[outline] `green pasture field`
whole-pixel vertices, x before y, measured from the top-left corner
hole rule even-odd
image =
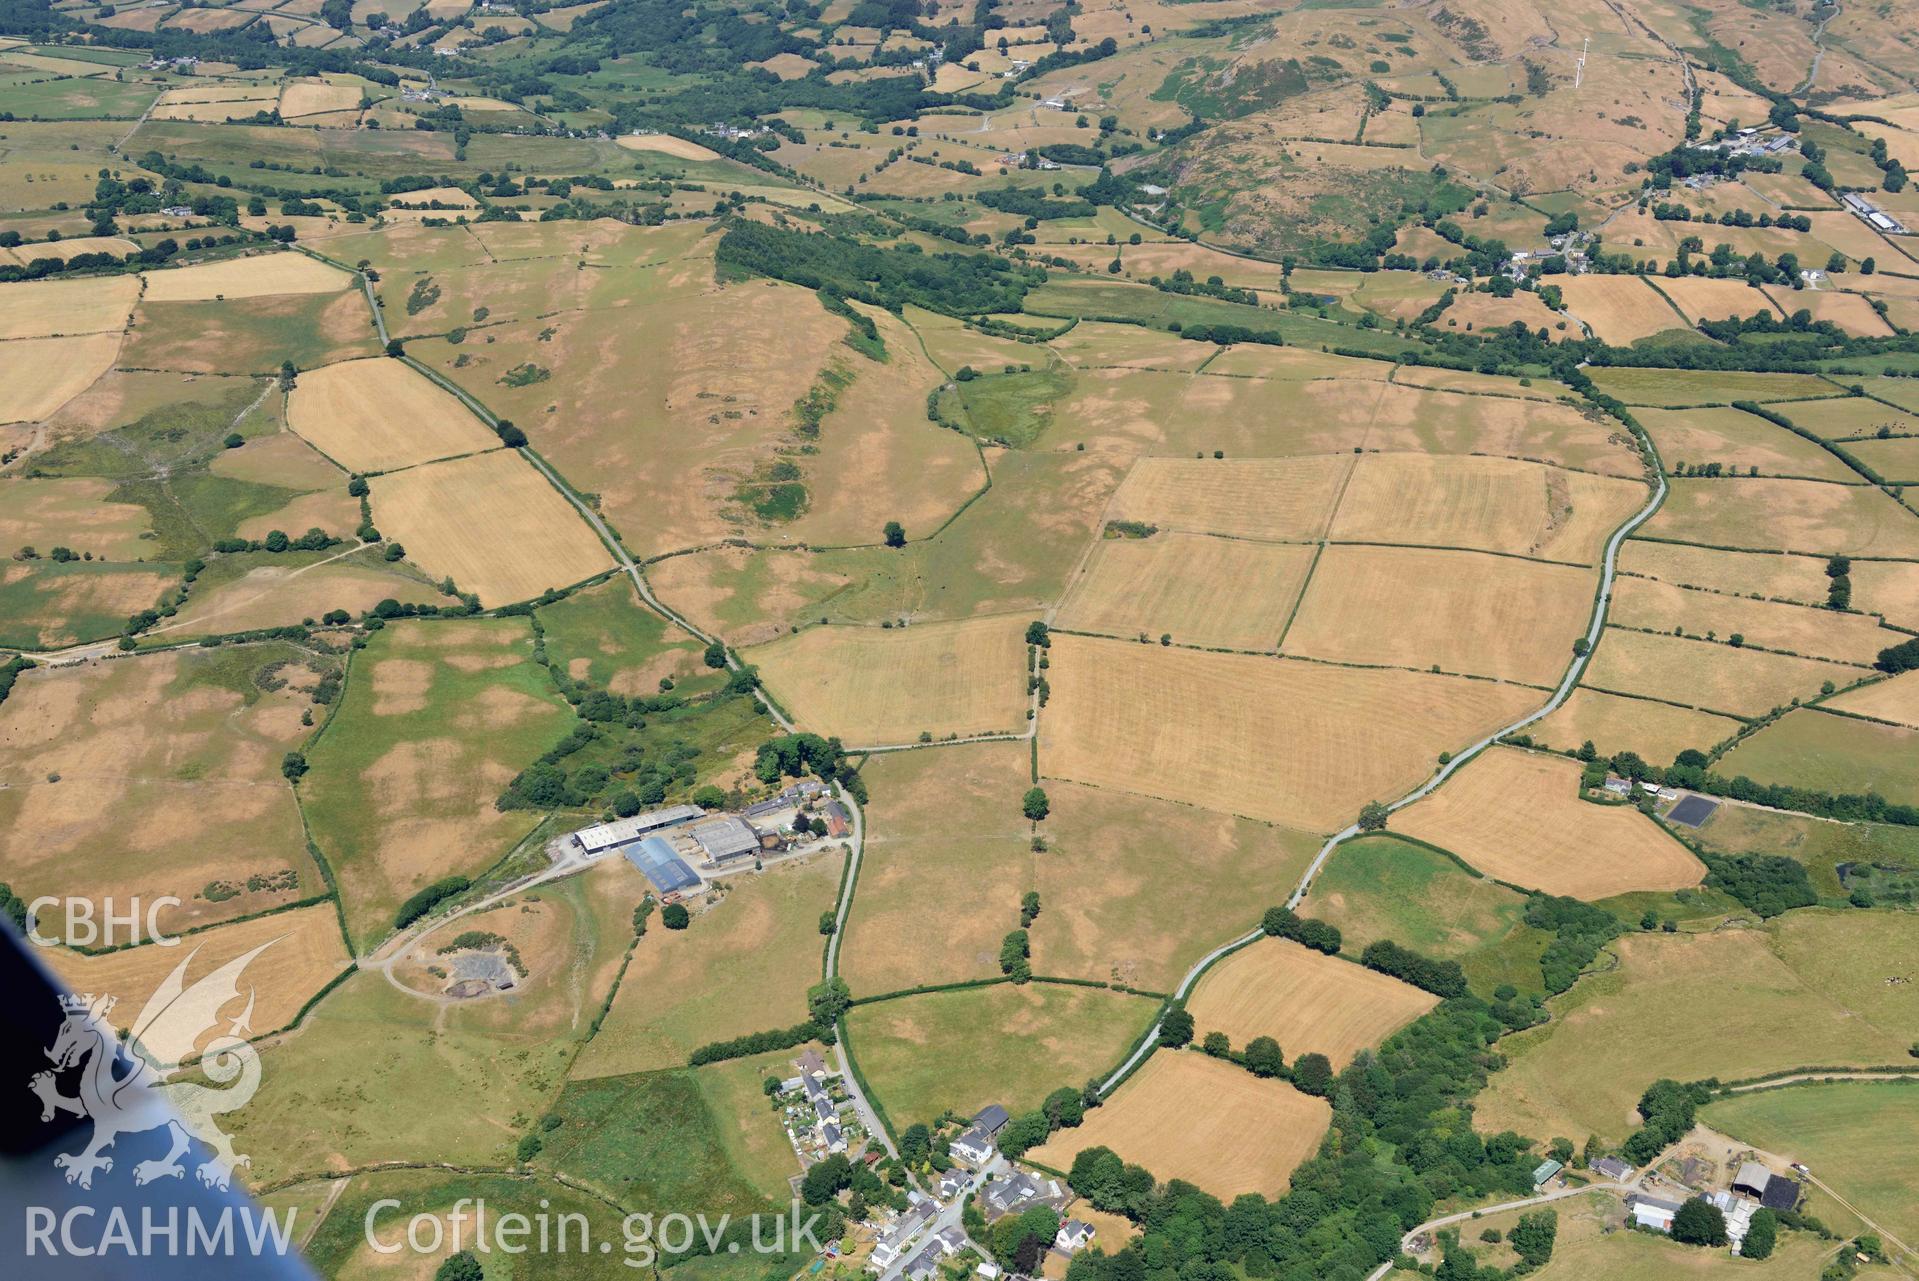
[[[1436,958],[1460,960],[1475,989],[1486,995],[1504,982],[1533,993],[1543,990],[1536,958],[1549,939],[1523,924],[1524,895],[1468,871],[1451,858],[1428,847],[1389,836],[1369,836],[1342,844],[1323,868],[1299,911],[1340,927],[1346,952],[1356,953],[1369,943],[1384,938]]]
[[[512,1277],[533,1281],[616,1281],[636,1274],[625,1262],[620,1211],[545,1174],[477,1173],[403,1169],[371,1172],[353,1177],[305,1248],[306,1257],[319,1274],[345,1281],[370,1281],[395,1275],[396,1258],[417,1270],[399,1275],[431,1276],[431,1268],[454,1250],[449,1217],[459,1201],[466,1200],[463,1246],[497,1270],[503,1257],[497,1248],[485,1255],[475,1250],[475,1202],[485,1202],[487,1245],[498,1247],[493,1235],[502,1215],[522,1214],[532,1223],[548,1223],[557,1241],[561,1216],[578,1214],[589,1223],[589,1249],[578,1247],[579,1227],[568,1226],[568,1250],[539,1251],[536,1236],[526,1238],[530,1251],[513,1259]],[[368,1213],[375,1213],[373,1234],[380,1243],[405,1245],[407,1225],[414,1214],[436,1216],[447,1233],[440,1251],[424,1258],[407,1249],[397,1255],[379,1255],[366,1243]],[[296,1234],[307,1230],[315,1210],[302,1210],[294,1224]],[[270,1205],[282,1205],[285,1192],[262,1198]],[[374,1208],[379,1200],[399,1201],[399,1207]],[[613,1243],[610,1253],[598,1253],[600,1240]]]
[[[106,638],[118,633],[129,614],[155,605],[163,592],[178,584],[178,572],[175,566],[134,563],[72,562],[60,564],[44,560],[26,565],[9,565],[17,574],[0,571],[0,646],[35,649]]]
[[[354,660],[343,699],[308,754],[312,772],[301,783],[311,835],[333,866],[356,951],[390,932],[398,904],[424,885],[454,873],[475,875],[494,863],[532,828],[537,818],[531,812],[497,813],[491,803],[511,777],[563,737],[573,722],[543,669],[529,661],[531,633],[525,621],[504,619],[399,623],[376,634]],[[394,663],[391,690],[381,665]]]
[[[284,295],[225,300],[141,303],[134,312],[133,327],[117,362],[122,368],[172,370],[187,373],[277,375],[286,360],[303,370],[346,359],[380,354],[377,334],[363,295],[353,289],[330,294]]]
[[[37,79],[27,83],[0,83],[0,112],[9,112],[16,116],[53,120],[109,119],[136,120],[158,96],[158,87],[148,84],[119,82],[109,78],[66,77],[52,79]]]
[[[629,579],[617,574],[603,583],[574,593],[566,599],[536,611],[550,659],[569,675],[625,695],[651,695],[659,692],[658,681],[663,677],[673,680],[673,692],[685,697],[708,692],[725,683],[725,673],[705,666],[702,643],[640,602]]]
[[[1044,368],[1021,372],[984,373],[982,377],[958,383],[958,396],[975,435],[985,440],[1001,440],[1015,447],[1031,444],[1052,421],[1051,411],[1072,389],[1072,376],[1060,368]]]
[[[824,1048],[816,1044],[716,1063],[692,1070],[691,1074],[706,1105],[713,1116],[715,1133],[731,1164],[758,1195],[780,1204],[790,1197],[788,1180],[800,1167],[776,1109],[764,1092],[763,1081],[771,1076],[783,1080],[794,1075],[793,1060],[809,1048],[822,1053]]]
[[[302,1028],[266,1045],[262,1052],[262,1085],[253,1100],[226,1123],[240,1150],[252,1156],[251,1179],[260,1184],[323,1173],[334,1168],[389,1162],[443,1161],[461,1165],[502,1167],[510,1163],[520,1134],[545,1111],[560,1088],[576,1037],[543,1027],[537,1036],[502,1032],[483,1007],[444,1007],[397,990],[380,973],[358,972],[311,1010]]]
[[[1870,1066],[1908,1062],[1908,1049],[1919,1032],[1919,994],[1909,985],[1887,985],[1886,978],[1904,973],[1919,939],[1919,917],[1906,912],[1802,909],[1757,928],[1626,935],[1608,948],[1621,959],[1614,969],[1587,977],[1551,1004],[1552,1022],[1505,1038],[1500,1047],[1508,1061],[1478,1100],[1478,1129],[1568,1136],[1578,1143],[1591,1133],[1617,1143],[1633,1128],[1632,1108],[1652,1080],[1738,1079],[1805,1066]],[[1621,1046],[1631,1046],[1626,1063],[1619,1060]]]
[[[1845,395],[1843,387],[1811,374],[1654,368],[1597,367],[1589,371],[1597,388],[1629,404],[1672,407],[1729,403],[1735,400],[1773,401]]]
[[[1272,311],[1205,297],[1167,293],[1142,285],[1119,284],[1087,279],[1070,278],[1053,281],[1028,293],[1023,310],[1032,316],[1122,318],[1157,328],[1169,328],[1173,321],[1185,326],[1226,324],[1282,335],[1288,344],[1339,347],[1390,354],[1419,349],[1419,344],[1382,331],[1359,329],[1285,311]]]
[[[619,1203],[627,1211],[665,1213],[682,1206],[700,1206],[711,1219],[728,1213],[740,1216],[771,1209],[770,1201],[735,1163],[719,1132],[732,1118],[713,1106],[692,1069],[677,1069],[569,1082],[548,1111],[562,1123],[552,1130],[541,1129],[543,1147],[536,1164]],[[765,1124],[778,1128],[775,1119],[767,1115]]]
[[[896,1127],[932,1120],[949,1109],[969,1115],[988,1103],[1000,1103],[1015,1113],[1036,1107],[1054,1088],[1079,1085],[1116,1067],[1159,1008],[1155,1000],[1085,987],[1032,983],[919,995],[855,1008],[846,1018],[852,1049],[877,1101]],[[991,1054],[978,1052],[983,1044],[994,1047]]]
[[[1731,854],[1766,854],[1790,856],[1806,866],[1817,892],[1825,898],[1842,898],[1848,891],[1835,868],[1842,864],[1880,865],[1919,874],[1919,829],[1887,825],[1834,823],[1804,816],[1723,804],[1691,837],[1711,852]]]
[[[1824,1182],[1888,1231],[1909,1240],[1919,1229],[1919,1202],[1912,1196],[1911,1136],[1919,1130],[1919,1082],[1900,1080],[1882,1082],[1856,1081],[1809,1084],[1749,1093],[1711,1103],[1700,1117],[1707,1124],[1753,1146],[1803,1162]]]
[[[1919,804],[1919,731],[1875,723],[1812,709],[1798,709],[1740,742],[1720,762],[1718,768],[1728,775],[1742,774],[1761,782],[1803,786],[1839,794],[1874,792],[1898,804]]]

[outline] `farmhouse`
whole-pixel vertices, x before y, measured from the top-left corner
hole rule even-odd
[[[1617,1157],[1604,1157],[1591,1162],[1591,1169],[1611,1181],[1621,1181],[1631,1176],[1635,1167]]]
[[[1663,1232],[1670,1232],[1674,1218],[1681,1207],[1681,1203],[1654,1197],[1639,1195],[1631,1198],[1630,1207],[1636,1223],[1641,1227]]]

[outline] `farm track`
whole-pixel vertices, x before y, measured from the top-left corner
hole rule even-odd
[[[1586,653],[1577,654],[1548,701],[1533,713],[1492,732],[1455,755],[1425,782],[1386,806],[1388,814],[1404,808],[1432,793],[1459,769],[1500,738],[1516,732],[1556,711],[1569,698],[1590,660],[1604,628],[1616,574],[1617,555],[1622,542],[1657,511],[1669,490],[1662,470],[1656,473],[1657,486],[1644,506],[1611,534],[1605,547],[1594,611],[1585,637]],[[1329,837],[1307,867],[1285,904],[1294,910],[1304,900],[1315,878],[1339,845],[1362,834],[1356,822]],[[1174,990],[1174,998],[1183,1000],[1206,970],[1225,955],[1260,938],[1262,931],[1256,928],[1215,948],[1193,966]],[[1112,1089],[1138,1066],[1157,1047],[1160,1025],[1157,1021],[1131,1056],[1103,1082],[1102,1091]]]

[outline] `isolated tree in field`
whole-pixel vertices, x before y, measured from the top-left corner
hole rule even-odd
[[[1329,1092],[1333,1081],[1333,1071],[1329,1060],[1321,1053],[1307,1053],[1300,1056],[1293,1065],[1293,1085],[1304,1093],[1322,1098]]]
[[[905,546],[906,538],[904,529],[899,521],[888,521],[883,528],[883,534],[885,545],[892,548],[899,548]]]
[[[1283,1054],[1280,1046],[1275,1039],[1269,1036],[1260,1036],[1248,1043],[1244,1052],[1245,1066],[1256,1075],[1262,1077],[1276,1077],[1284,1070]]]
[[[1367,803],[1362,809],[1357,820],[1357,825],[1361,831],[1374,831],[1386,829],[1390,812],[1384,804],[1375,801]]]
[[[464,1249],[448,1257],[439,1267],[434,1274],[434,1281],[484,1281],[484,1273],[481,1265],[472,1253]]]
[[[1689,1244],[1708,1246],[1724,1246],[1728,1241],[1724,1213],[1702,1197],[1693,1197],[1686,1201],[1675,1215],[1670,1234],[1674,1240]]]
[[[1158,1038],[1160,1043],[1170,1048],[1179,1048],[1191,1042],[1194,1032],[1194,1021],[1192,1015],[1182,1006],[1177,1005],[1167,1011],[1162,1020]]]
[[[690,913],[682,903],[667,904],[661,911],[661,921],[668,929],[681,930],[688,928],[690,921]]]
[[[1025,817],[1035,822],[1044,820],[1050,812],[1050,804],[1047,794],[1042,788],[1034,786],[1023,796],[1022,809]]]

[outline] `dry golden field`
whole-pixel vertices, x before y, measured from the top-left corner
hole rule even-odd
[[[1867,562],[1855,560],[1852,575],[1855,586],[1855,606],[1883,615],[1891,623],[1909,629],[1919,629],[1919,564],[1908,561]]]
[[[1079,1152],[1093,1146],[1107,1146],[1127,1162],[1144,1166],[1161,1180],[1184,1179],[1227,1201],[1248,1191],[1272,1198],[1285,1190],[1291,1172],[1315,1152],[1331,1118],[1328,1105],[1279,1081],[1258,1078],[1238,1066],[1191,1051],[1159,1051],[1102,1106],[1088,1113],[1083,1125],[1058,1131],[1030,1154],[1033,1160],[1055,1169],[1068,1169]]]
[[[439,459],[497,448],[500,440],[455,397],[401,361],[379,357],[341,362],[301,373],[288,400],[288,425],[341,467],[361,473],[395,470]]]
[[[1122,484],[1110,508],[1111,519],[1139,521],[1170,529],[1274,540],[1311,540],[1323,537],[1353,462],[1348,455],[1324,455],[1285,459],[1220,460],[1141,458]]]
[[[1755,717],[1792,700],[1816,696],[1827,680],[1843,688],[1867,673],[1860,668],[1714,643],[1609,627],[1604,631],[1581,683],[1596,688],[1658,699],[1743,718]]]
[[[1743,280],[1725,279],[1688,276],[1675,279],[1660,278],[1651,285],[1670,298],[1688,318],[1695,322],[1765,314],[1777,319],[1781,314],[1764,291],[1749,285]]]
[[[1270,651],[1284,632],[1315,560],[1316,549],[1310,545],[1268,543],[1179,532],[1162,532],[1148,539],[1116,538],[1101,540],[1082,576],[1075,580],[1060,608],[1059,626],[1129,637],[1169,633],[1182,643]]]
[[[1676,889],[1699,884],[1705,872],[1693,855],[1634,808],[1598,806],[1578,799],[1581,764],[1571,759],[1494,746],[1464,766],[1443,786],[1394,817],[1393,828],[1453,852],[1482,873],[1521,887],[1590,900],[1634,890]]]
[[[230,259],[147,273],[143,303],[245,298],[283,294],[313,294],[337,292],[354,286],[354,276],[295,251]]]
[[[991,617],[959,622],[922,624],[907,628],[815,627],[747,651],[743,657],[760,668],[768,690],[804,727],[862,745],[912,742],[925,732],[937,737],[997,732],[1018,733],[1026,727],[1024,618]]]
[[[1358,1051],[1380,1045],[1391,1033],[1438,1004],[1438,997],[1364,967],[1353,960],[1327,956],[1288,940],[1265,938],[1237,952],[1206,973],[1187,1002],[1199,1036],[1215,1031],[1224,1032],[1238,1050],[1260,1035],[1275,1038],[1289,1062],[1310,1051],[1325,1055],[1338,1070],[1350,1062]]]
[[[668,134],[637,134],[618,138],[619,145],[631,150],[655,152],[683,160],[707,161],[720,159],[719,154],[701,145]]]
[[[862,767],[873,796],[864,813],[865,843],[859,885],[847,923],[839,969],[858,994],[868,996],[915,986],[997,976],[997,952],[1023,894],[1032,888],[1040,858],[1030,848],[1030,826],[1022,817],[1018,802],[1030,783],[1030,748],[1026,742],[988,742],[878,755]],[[937,930],[927,929],[926,904],[939,903],[943,921]],[[1036,932],[1044,934],[1052,923],[1044,912]]]
[[[1798,477],[1852,484],[1860,476],[1829,451],[1756,416],[1729,407],[1679,410],[1644,409],[1637,414],[1668,468],[1677,471],[1680,465],[1724,464],[1728,471],[1742,476],[1755,466],[1761,475]]]
[[[1826,600],[1829,584],[1821,557],[1730,550],[1630,539],[1621,546],[1617,568],[1622,576],[1642,576],[1667,583],[1739,595],[1817,604]]]
[[[1567,310],[1591,327],[1595,335],[1610,344],[1622,346],[1666,330],[1688,327],[1686,321],[1663,297],[1636,275],[1582,274],[1554,281],[1561,289]]]
[[[1847,693],[1831,700],[1825,706],[1919,729],[1919,681],[1911,674],[1902,674]]]
[[[1839,613],[1807,605],[1758,601],[1745,597],[1694,590],[1645,578],[1630,577],[1618,579],[1607,621],[1617,626],[1671,633],[1681,628],[1687,636],[1725,639],[1739,634],[1748,645],[1841,662],[1870,665],[1880,650],[1898,641],[1899,635],[1879,626],[1871,616]]]
[[[1506,298],[1476,291],[1460,293],[1441,318],[1442,323],[1468,330],[1500,329],[1517,322],[1534,331],[1557,324],[1563,318],[1548,308],[1535,292],[1517,292]]]
[[[568,503],[531,465],[512,451],[499,451],[425,465],[371,479],[371,497],[376,522],[385,536],[406,546],[409,559],[435,577],[450,576],[462,591],[475,592],[486,605],[501,605],[531,598],[548,589],[573,585],[610,567],[613,562],[605,546]]]
[[[234,665],[264,664],[294,653],[281,647],[164,653],[23,673],[0,712],[0,875],[24,899],[44,892],[126,900],[175,895],[183,905],[162,919],[169,928],[213,922],[324,892],[324,884],[307,854],[293,794],[280,774],[280,760],[307,734],[299,719],[309,700],[292,684],[271,693],[258,688],[242,666],[251,698],[222,682]],[[201,894],[214,881],[244,883],[250,875],[276,876],[291,868],[296,886],[215,900]],[[317,676],[296,667],[280,674],[310,689]]]
[[[1863,295],[1831,289],[1794,291],[1776,287],[1768,292],[1781,312],[1791,314],[1803,308],[1811,312],[1815,321],[1829,321],[1847,333],[1863,337],[1885,337],[1894,332],[1886,319],[1882,318]]]
[[[1646,491],[1640,482],[1589,475],[1511,459],[1407,454],[1363,456],[1355,470],[1330,528],[1335,541],[1457,547],[1522,555],[1586,565],[1596,563],[1611,532],[1645,501]]]
[[[139,291],[139,281],[132,275],[0,284],[0,340],[120,331],[124,329]]]
[[[1335,544],[1324,548],[1282,649],[1288,654],[1337,661],[1424,669],[1437,664],[1443,671],[1542,685],[1555,684],[1572,659],[1572,640],[1584,634],[1591,617],[1596,584],[1589,570],[1479,553]],[[1418,621],[1412,626],[1391,626],[1394,618]]]
[[[89,253],[105,253],[122,257],[138,250],[139,246],[133,242],[118,236],[76,236],[53,242],[33,242],[0,251],[4,256],[0,261],[22,266],[44,257],[66,259]]]
[[[1919,519],[1878,490],[1864,485],[1842,485],[1791,479],[1674,479],[1666,503],[1642,528],[1646,535],[1738,549],[1781,550],[1809,554],[1919,558]]]
[[[322,562],[295,569],[266,565],[251,569],[237,579],[209,587],[197,587],[177,616],[155,629],[158,633],[191,636],[213,633],[223,634],[284,625],[340,608],[358,616],[389,597],[405,604],[438,604],[447,602],[436,588],[405,575],[360,564]]]
[[[1590,740],[1601,755],[1610,756],[1628,749],[1651,763],[1669,764],[1680,751],[1690,748],[1703,751],[1733,735],[1742,725],[1738,720],[1690,709],[1583,688],[1576,689],[1561,707],[1526,731],[1538,742],[1555,749],[1575,749]]]
[[[1456,750],[1542,701],[1536,690],[1484,681],[1399,671],[1350,669],[1307,662],[1206,652],[1060,635],[1051,648],[1051,699],[1040,715],[1040,767],[1045,775],[1328,832],[1347,824],[1365,802],[1398,796],[1428,775],[1440,750]]]
[[[0,343],[0,423],[35,421],[48,417],[94,382],[112,366],[123,336],[116,331],[71,337],[23,338]]]
[[[46,953],[56,974],[75,992],[109,994],[117,999],[109,1017],[116,1028],[128,1029],[148,999],[178,966],[186,964],[185,983],[189,985],[256,948],[265,948],[237,977],[238,994],[226,1005],[194,1010],[206,1024],[193,1048],[200,1049],[216,1035],[224,1033],[252,1000],[250,1034],[258,1035],[284,1028],[314,994],[351,964],[333,904],[323,903],[224,925],[184,938],[177,947],[151,944],[95,956],[59,949]]]
[[[44,557],[54,546],[66,546],[78,554],[86,552],[115,561],[139,559],[151,545],[140,536],[151,530],[151,513],[137,504],[105,501],[116,486],[112,481],[89,477],[14,477],[0,484],[0,551],[10,555],[21,546],[35,546]]]
[[[290,120],[298,117],[357,110],[363,92],[357,85],[331,84],[324,81],[296,80],[287,82],[281,92],[278,109],[282,117]]]

